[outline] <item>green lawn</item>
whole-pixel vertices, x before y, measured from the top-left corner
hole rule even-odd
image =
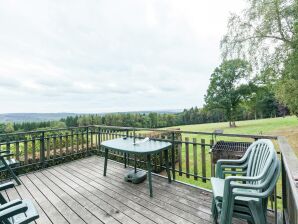
[[[293,139],[297,139],[298,133],[298,121],[297,117],[291,116],[283,118],[273,118],[256,120],[242,121],[236,122],[237,128],[229,128],[227,122],[218,123],[202,124],[193,125],[175,126],[175,128],[179,128],[183,131],[191,131],[212,132],[216,129],[220,129],[224,130],[224,133],[238,134],[269,135],[283,135],[288,136],[290,132]],[[210,189],[211,185],[208,180],[206,184],[200,179],[196,180],[192,177],[187,178],[185,175],[180,176],[178,174],[176,179],[188,183],[193,184],[197,186]],[[197,142],[201,142],[201,139],[205,139],[206,143],[210,143],[211,137],[207,135],[182,134],[183,141],[187,137],[191,143],[195,137]],[[207,146],[205,150],[206,154],[206,167],[207,177],[211,177],[211,161],[209,152],[210,148]],[[190,143],[189,148],[189,157],[190,159],[189,166],[190,173],[194,174],[194,166],[193,147]],[[202,175],[202,170],[201,149],[198,145],[197,152],[198,175]],[[223,137],[218,137],[217,140],[245,141],[254,141],[251,139],[239,138]],[[186,171],[186,162],[185,144],[182,144],[182,170]],[[279,180],[278,187],[278,194],[281,195],[281,183]],[[297,152],[297,148],[294,147],[296,143],[293,141],[290,143]],[[295,138],[292,136],[295,130],[297,131],[297,135]],[[277,206],[281,207],[281,202],[279,201]],[[175,168],[178,169],[178,164]],[[276,142],[273,143],[277,146]]]

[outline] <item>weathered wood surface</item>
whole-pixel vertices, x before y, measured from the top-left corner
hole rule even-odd
[[[132,168],[128,168],[124,169],[122,164],[117,163],[110,160],[108,164],[107,176],[103,177],[103,159],[99,157],[91,157],[56,166],[36,172],[27,174],[19,177],[23,184],[6,191],[6,197],[10,200],[20,198],[32,200],[38,211],[40,216],[36,223],[119,223],[125,223],[129,224],[140,223],[177,223],[181,224],[194,223],[212,223],[210,215],[211,197],[211,193],[203,190],[176,182],[168,183],[166,178],[153,175],[153,185],[154,197],[150,199],[148,192],[147,181],[137,185],[125,182],[123,178],[125,173]],[[245,223],[235,219],[234,223]]]

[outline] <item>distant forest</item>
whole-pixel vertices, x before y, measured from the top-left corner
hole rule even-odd
[[[141,113],[142,112],[134,113],[121,113],[99,114],[80,115],[68,116],[59,120],[53,121],[20,122],[9,122],[0,124],[0,133],[9,133],[17,131],[28,131],[55,128],[62,128],[83,126],[90,125],[100,125],[123,126],[130,127],[128,126],[151,128],[157,128],[181,125],[196,124],[228,121],[223,110],[217,109],[211,110],[207,108],[200,108],[194,107],[189,109],[185,109],[179,113],[159,113],[155,112]],[[273,99],[262,103],[263,107],[259,107],[259,111],[256,112],[247,110],[247,107],[239,107],[237,115],[237,120],[244,120],[283,116],[290,114],[287,109],[279,104]]]

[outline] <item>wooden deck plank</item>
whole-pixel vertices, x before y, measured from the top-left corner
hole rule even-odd
[[[196,191],[190,192],[183,192],[177,191],[177,188],[190,188],[189,186],[180,184],[180,183],[173,182],[169,184],[165,181],[159,177],[155,176],[155,178],[153,178],[153,188],[162,191],[161,196],[167,196],[169,192],[170,193],[171,193],[169,197],[172,198],[174,197],[181,201],[180,202],[184,201],[188,204],[192,202],[194,208],[197,208],[199,206],[204,205],[208,207],[211,207],[210,196],[211,198],[211,193],[198,189],[195,188]],[[123,177],[124,173],[125,174],[130,170],[132,170],[132,168],[123,169],[119,164],[116,164],[113,166],[108,167],[109,170],[110,168],[113,172],[111,176],[112,177],[116,175],[123,179]],[[97,163],[92,163],[92,161],[85,161],[81,160],[76,162],[83,164],[90,169],[96,170],[100,169],[100,170],[104,169],[102,165]],[[136,188],[143,188],[144,190],[144,186],[140,185],[135,185]],[[89,166],[91,162],[92,166]],[[102,174],[102,171],[98,171],[99,173],[101,172]]]
[[[22,182],[26,187],[27,189],[38,203],[43,210],[47,213],[52,223],[58,223],[60,224],[69,223],[61,214],[59,210],[57,210],[55,206],[49,202],[42,192],[39,191],[37,187],[33,184],[27,176],[28,175],[23,175],[25,176],[21,176],[20,178]]]
[[[172,193],[180,198],[184,198],[188,200],[198,204],[201,205],[200,201],[206,202],[211,207],[211,203],[210,199],[211,195],[212,194],[207,191],[198,189],[199,188],[194,188],[175,182],[174,182],[170,185],[168,185],[166,181],[162,181],[161,182],[159,178],[154,178],[153,181],[153,187],[158,187],[156,188],[165,189],[161,186],[164,186],[167,190],[171,190]],[[103,158],[99,157],[99,158],[92,157],[85,160],[78,160],[78,162],[82,162],[87,163],[85,164],[91,163],[95,165],[99,165],[103,167]],[[113,161],[108,161],[115,165],[111,166],[108,166],[108,173],[110,168],[111,169],[116,172],[119,171],[122,175],[126,173],[127,171],[128,170],[122,168],[120,164],[116,163]]]
[[[22,199],[15,188],[11,188],[6,190],[7,197],[7,201],[11,201],[19,199]],[[23,213],[24,214],[20,214],[19,213],[18,218],[26,218],[25,214]],[[35,220],[34,223],[36,223]]]
[[[108,189],[104,187],[98,188],[96,188],[90,185],[90,183],[86,182],[81,179],[62,169],[63,166],[58,166],[53,169],[57,173],[61,173],[64,177],[65,178],[69,178],[69,180],[72,180],[79,184],[83,187],[85,188],[85,190],[91,191],[96,193],[96,195],[102,195],[102,197],[107,197],[108,195],[108,200],[116,202],[115,205],[124,204],[122,205],[126,208],[124,209],[131,208],[135,214],[136,213],[142,213],[142,218],[141,223],[145,222],[144,218],[147,217],[150,224],[151,223],[170,223],[169,220],[157,215],[151,211],[144,209],[144,208],[133,201],[129,200],[123,196],[114,192],[112,192]]]
[[[37,224],[48,224],[52,223],[49,218],[48,216],[40,206],[38,203],[26,188],[23,182],[21,185],[15,187],[16,190],[21,197],[23,199],[30,200],[34,205],[36,209],[39,214],[39,217],[36,221]]]
[[[115,218],[111,216],[111,212],[115,212],[106,206],[106,203],[91,195],[90,194],[89,192],[80,190],[80,187],[70,180],[67,179],[63,177],[60,180],[60,174],[56,173],[51,170],[43,170],[45,171],[41,172],[49,178],[66,192],[71,193],[71,195],[75,196],[80,203],[94,215],[103,223],[120,223]]]
[[[95,183],[105,186],[107,188],[112,189],[120,194],[131,196],[132,199],[138,199],[139,203],[142,203],[148,209],[155,209],[159,207],[161,211],[166,210],[170,212],[169,214],[163,214],[168,217],[171,216],[173,222],[180,220],[186,222],[192,222],[194,223],[208,221],[210,220],[210,214],[203,213],[198,209],[191,213],[184,209],[188,205],[182,205],[178,202],[174,200],[164,200],[162,194],[158,194],[155,190],[153,200],[148,197],[148,188],[145,183],[141,184],[140,188],[136,189],[137,185],[132,185],[131,183],[127,183],[123,181],[123,175],[118,177],[114,175],[103,177],[101,170],[99,169],[96,171],[88,169],[82,166],[79,166],[77,162],[76,164],[69,164],[68,167],[72,168],[76,172],[89,178],[85,181],[91,181],[93,177]],[[175,207],[179,203],[180,208]]]
[[[50,188],[39,179],[38,180],[37,176],[33,173],[26,176],[31,180],[31,181],[40,191],[45,192],[47,193],[45,194],[44,194],[48,201],[54,205],[57,209],[58,207],[60,212],[66,220],[70,223],[75,223],[82,224],[87,223],[79,216],[63,201],[53,192],[51,188]]]
[[[46,176],[41,172],[34,174],[46,185],[62,200],[71,208],[86,222],[91,224],[100,223],[101,221],[83,206],[81,205],[79,201],[77,201],[75,197],[71,197],[68,193],[61,188],[60,188],[58,184],[54,183],[51,179]]]
[[[83,171],[84,168],[79,167],[81,168],[77,169],[73,169],[69,172],[75,172],[78,177],[84,179],[87,183],[87,181],[91,181],[92,186],[101,188],[102,187],[112,190],[112,191],[125,196],[128,199],[133,200],[145,208],[150,210],[168,219],[174,223],[194,223],[199,222],[203,223],[205,221],[200,218],[198,219],[194,218],[193,222],[187,220],[192,219],[190,214],[185,214],[186,220],[180,216],[178,211],[174,209],[169,209],[172,207],[170,204],[166,204],[156,199],[158,197],[152,199],[148,197],[148,193],[146,194],[136,191],[132,190],[130,191],[124,188],[118,183],[114,181],[117,185],[110,184],[107,182],[105,182],[109,180],[102,181],[100,177],[96,176],[95,180],[91,180],[94,179],[94,171]],[[119,181],[123,181],[122,177]]]
[[[187,224],[202,223],[211,224],[212,222],[210,209],[211,205],[211,193],[207,191],[176,182],[168,183],[166,178],[153,175],[153,198],[149,198],[147,181],[137,185],[123,181],[123,177],[131,168],[124,169],[123,165],[112,161],[108,161],[108,172],[106,177],[103,176],[103,158],[95,156],[62,164],[32,173],[26,174],[20,177],[22,184],[6,191],[4,195],[10,200],[20,198],[24,198],[32,200],[41,217],[36,222],[37,224],[62,223],[89,223],[93,224],[100,223],[117,224],[121,223],[128,224],[149,224],[156,223],[161,224],[166,223]],[[233,224],[240,224],[245,222],[238,220],[233,220]]]
[[[124,205],[118,205],[120,204],[112,199],[114,198],[107,198],[106,195],[100,194],[95,194],[94,190],[89,191],[81,186],[75,181],[74,181],[73,177],[69,178],[63,175],[55,170],[51,169],[50,171],[47,171],[47,175],[52,175],[51,178],[55,177],[60,179],[58,180],[62,181],[66,181],[64,182],[66,183],[80,194],[87,198],[90,202],[91,200],[95,205],[100,207],[104,213],[105,216],[100,219],[104,222],[106,220],[102,220],[107,216],[111,216],[119,221],[116,222],[120,223],[118,222],[127,223],[137,223],[133,218],[134,214],[133,212],[129,212],[130,210]],[[142,217],[137,217],[141,220]]]

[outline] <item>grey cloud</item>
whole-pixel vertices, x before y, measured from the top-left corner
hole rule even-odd
[[[207,88],[211,72],[220,62],[218,43],[225,31],[226,23],[229,12],[242,9],[243,1],[235,0],[223,1],[219,0],[203,1],[192,0],[185,2],[177,0],[151,1],[141,0],[81,1],[55,1],[49,0],[41,1],[31,0],[25,1],[0,1],[0,99],[6,106],[1,108],[0,112],[31,112],[33,107],[36,112],[55,112],[59,111],[80,112],[121,111],[131,110],[181,108],[197,105],[203,105],[203,96]],[[37,100],[41,104],[38,108],[34,106]]]

